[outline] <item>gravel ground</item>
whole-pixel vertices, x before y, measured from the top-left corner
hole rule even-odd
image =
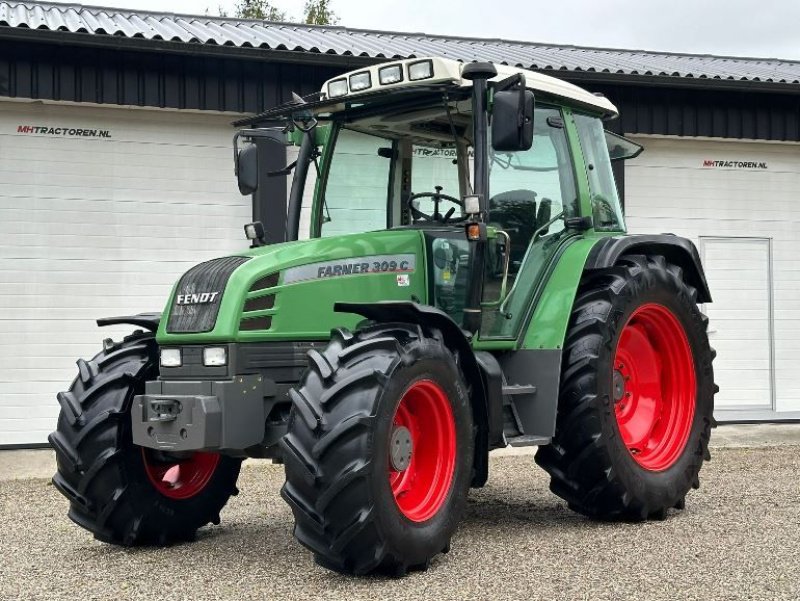
[[[97,542],[65,518],[66,500],[45,480],[0,481],[0,508],[3,526],[0,541],[0,599],[312,599],[486,599],[490,598],[595,599],[732,599],[797,600],[800,593],[800,447],[756,449],[718,449],[701,474],[702,488],[689,494],[686,512],[670,512],[666,521],[641,524],[603,524],[576,515],[547,490],[547,476],[526,456],[492,458],[491,480],[484,489],[472,491],[468,511],[448,555],[440,556],[426,573],[414,573],[402,580],[342,577],[319,568],[291,536],[291,513],[278,495],[283,468],[266,464],[244,467],[241,479],[241,494],[227,505],[221,526],[201,529],[197,543],[162,549],[120,549]]]

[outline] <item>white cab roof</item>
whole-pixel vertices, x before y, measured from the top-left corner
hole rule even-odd
[[[352,71],[329,80],[322,85],[322,92],[327,96],[329,83],[343,80],[349,81],[350,76],[360,74],[369,71],[372,85],[368,88],[357,91],[348,91],[346,95],[340,96],[344,99],[383,89],[418,86],[428,86],[440,83],[450,83],[466,87],[472,85],[471,81],[462,77],[462,72],[467,63],[449,59],[430,57],[391,61]],[[498,81],[521,72],[525,77],[527,88],[567,100],[592,111],[601,112],[606,119],[618,116],[618,110],[606,97],[596,95],[568,82],[540,73],[506,65],[494,64],[499,74],[491,80]],[[430,61],[434,76],[411,82],[408,78],[408,65]],[[401,65],[404,76],[402,81],[380,85],[379,70],[394,65]]]

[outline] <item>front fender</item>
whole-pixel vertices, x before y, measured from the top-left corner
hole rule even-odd
[[[160,323],[161,313],[154,312],[152,313],[143,313],[127,316],[121,316],[100,318],[95,321],[99,327],[104,327],[113,325],[126,324],[132,325],[143,328],[152,332],[156,332]]]
[[[485,357],[483,361],[479,362],[466,334],[446,313],[434,307],[407,301],[383,301],[372,303],[335,303],[334,310],[338,312],[354,313],[377,322],[399,322],[417,324],[441,331],[445,345],[458,355],[461,369],[470,387],[474,423],[478,430],[475,449],[475,471],[471,485],[475,487],[483,486],[488,478],[488,449],[503,446],[502,395],[499,367],[492,357]]]

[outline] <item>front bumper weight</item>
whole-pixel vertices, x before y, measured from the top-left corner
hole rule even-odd
[[[266,405],[275,394],[275,383],[256,375],[246,375],[220,381],[180,381],[160,380],[147,382],[145,394],[135,396],[131,413],[133,442],[138,445],[163,451],[234,450],[244,449],[262,442],[265,432]]]

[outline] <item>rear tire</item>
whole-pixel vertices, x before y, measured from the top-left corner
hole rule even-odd
[[[61,409],[56,430],[48,438],[56,453],[58,471],[53,478],[54,485],[70,502],[69,517],[101,541],[128,546],[146,544],[165,544],[194,539],[196,530],[210,522],[219,523],[219,512],[236,489],[241,460],[209,453],[196,453],[179,461],[132,444],[130,412],[133,396],[144,392],[144,382],[157,376],[157,348],[153,334],[138,332],[117,343],[107,341],[105,349],[90,361],[78,360],[79,374],[69,390],[58,394]],[[166,483],[171,477],[175,485]]]
[[[704,460],[710,459],[708,444],[713,421],[714,384],[712,362],[715,354],[708,344],[706,316],[698,310],[696,290],[684,281],[681,268],[658,256],[624,256],[614,268],[584,276],[575,302],[563,353],[561,385],[556,430],[552,443],[539,449],[535,461],[551,475],[550,490],[567,501],[571,509],[595,518],[640,520],[664,518],[668,508],[683,509],[688,490],[699,487],[699,472]]]
[[[281,493],[294,512],[296,539],[312,551],[318,564],[338,572],[360,574],[378,571],[400,576],[412,569],[426,569],[434,556],[449,549],[450,541],[464,510],[471,478],[474,440],[469,394],[454,356],[435,333],[425,333],[421,328],[403,324],[372,325],[354,333],[335,329],[328,347],[321,353],[312,350],[309,354],[310,364],[297,389],[291,391],[293,406],[287,434],[281,442],[287,478]],[[390,446],[400,449],[390,457]]]

